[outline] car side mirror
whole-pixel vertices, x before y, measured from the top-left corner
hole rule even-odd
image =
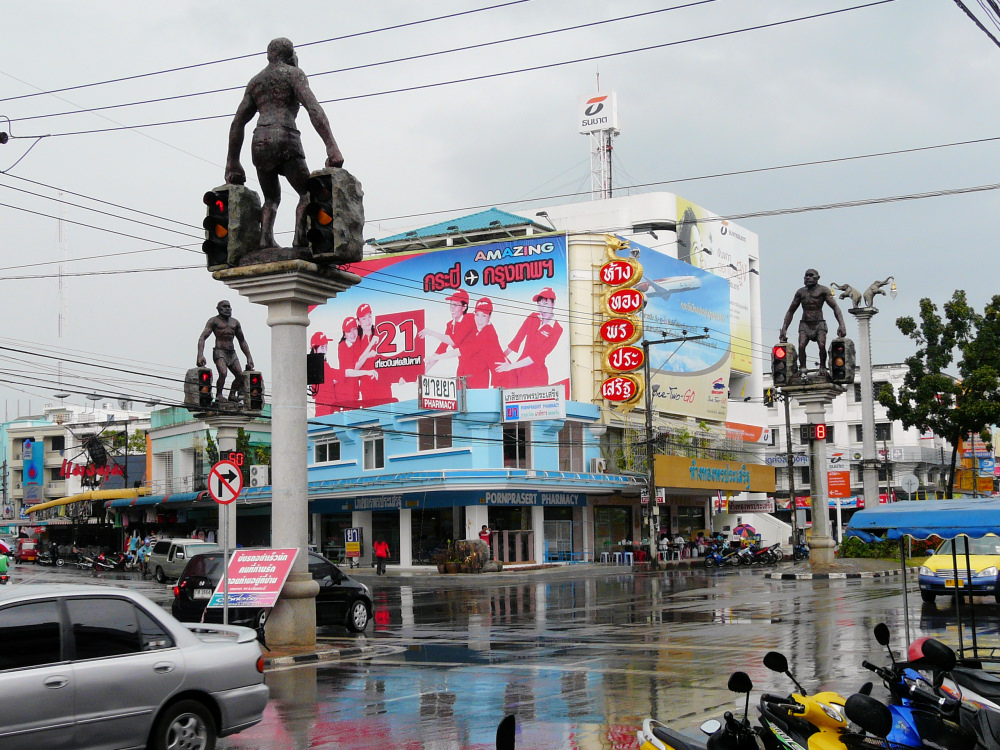
[[[185,556],[183,551],[177,551],[175,555],[175,559],[184,559]]]

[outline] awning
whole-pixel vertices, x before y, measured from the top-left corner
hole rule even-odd
[[[898,540],[908,535],[917,539],[924,539],[933,536],[949,539],[963,534],[975,539],[1000,531],[1000,499],[977,499],[913,501],[899,502],[857,512],[851,518],[846,531],[846,536],[855,536],[866,542],[878,541],[883,539]]]
[[[128,497],[113,499],[105,504],[105,508],[123,508],[149,506],[164,504],[175,504],[187,502],[193,502],[209,498],[209,494],[206,490],[198,492],[186,492],[138,497]]]
[[[135,498],[142,495],[148,495],[151,490],[147,487],[112,490],[96,490],[41,503],[27,507],[26,512],[31,513],[50,508],[83,501],[104,500],[123,498]]]

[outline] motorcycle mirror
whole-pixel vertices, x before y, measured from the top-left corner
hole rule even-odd
[[[710,736],[719,731],[723,727],[720,721],[716,719],[712,719],[705,722],[700,726],[700,730],[705,734]]]
[[[763,659],[763,663],[765,667],[772,671],[784,674],[788,671],[788,663],[786,657],[779,652],[771,651],[766,654]]]
[[[884,738],[893,730],[893,719],[889,709],[883,704],[867,695],[855,694],[848,698],[845,705],[845,711],[849,719],[871,734]]]
[[[516,721],[514,715],[508,715],[499,723],[496,735],[496,746],[497,750],[514,750],[515,746],[515,737]]]
[[[944,679],[944,673],[953,671],[957,662],[955,652],[945,644],[933,638],[928,638],[923,645],[923,654],[927,663],[934,671],[934,688],[940,687]]]
[[[884,623],[880,623],[874,627],[874,634],[878,643],[883,646],[888,646],[890,642],[890,632],[888,626]]]
[[[750,677],[745,673],[741,671],[736,671],[730,677],[728,683],[728,689],[733,692],[740,693],[750,693],[754,687]]]

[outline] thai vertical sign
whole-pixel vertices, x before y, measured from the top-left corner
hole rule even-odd
[[[23,500],[25,505],[31,505],[41,502],[44,497],[44,485],[43,481],[44,451],[43,442],[27,439],[23,442],[22,453],[22,478]]]
[[[608,376],[601,384],[601,396],[611,402],[627,406],[637,403],[644,393],[644,380],[640,374],[630,374],[644,365],[644,350],[631,345],[642,337],[642,325],[638,316],[646,302],[645,295],[635,287],[643,277],[643,268],[631,254],[619,257],[619,252],[628,249],[630,243],[611,235],[605,235],[606,262],[599,269],[599,279],[606,290],[602,296],[602,312],[609,318],[600,326],[600,337],[606,343],[602,367]]]

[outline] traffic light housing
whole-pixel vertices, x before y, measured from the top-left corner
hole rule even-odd
[[[206,239],[201,247],[206,255],[207,265],[210,270],[216,267],[224,267],[228,264],[229,232],[229,198],[227,190],[207,191],[202,198],[207,208],[207,215],[203,222],[203,226],[206,232]]]
[[[795,347],[787,343],[781,343],[772,347],[771,368],[773,386],[784,386],[790,384],[793,376],[797,373],[798,366]]]
[[[775,388],[771,387],[763,388],[763,402],[765,406],[770,408],[774,405],[776,393]]]
[[[206,367],[198,367],[188,370],[185,376],[184,397],[184,406],[193,411],[200,411],[211,407],[214,399],[213,388],[213,371]]]
[[[831,341],[829,348],[829,361],[831,381],[836,384],[848,384],[854,382],[855,370],[855,349],[854,342],[847,338],[836,338]]]
[[[261,230],[261,202],[256,192],[241,185],[227,184],[206,192],[203,197],[207,210],[203,225],[207,236],[202,248],[205,253],[208,270],[213,271],[239,265],[244,256],[259,249]]]
[[[307,184],[309,199],[306,210],[308,225],[306,237],[314,261],[320,264],[343,264],[361,261],[363,248],[362,237],[364,221],[362,201],[363,193],[357,180],[343,169],[329,168],[312,173]]]
[[[264,381],[261,373],[257,371],[247,371],[245,374],[245,379],[247,394],[247,408],[251,411],[262,411],[264,402]]]

